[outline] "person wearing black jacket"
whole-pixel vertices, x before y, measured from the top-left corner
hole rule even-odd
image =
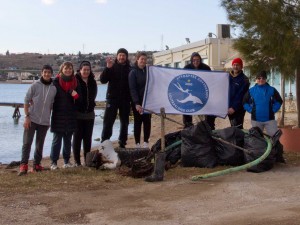
[[[144,142],[142,147],[146,148],[150,147],[148,145],[151,129],[151,114],[145,113],[143,112],[142,105],[144,94],[147,76],[147,69],[146,65],[147,61],[147,54],[144,52],[139,52],[136,56],[136,61],[134,67],[129,74],[129,84],[132,101],[132,107],[134,118],[134,134],[136,146],[137,148],[141,147],[140,143],[141,135],[141,128],[143,123]]]
[[[229,94],[229,101],[228,116],[232,127],[238,127],[239,129],[243,129],[244,117],[246,112],[243,106],[243,99],[245,95],[249,89],[250,84],[249,79],[244,73],[242,69],[243,67],[243,62],[241,58],[235,58],[232,62],[232,71],[230,71]]]
[[[76,104],[77,108],[76,119],[77,117],[77,128],[73,135],[73,154],[76,167],[81,165],[80,152],[81,148],[81,144],[83,141],[84,161],[86,160],[86,155],[91,149],[93,128],[94,126],[95,114],[94,110],[95,106],[95,101],[97,94],[97,84],[94,78],[94,75],[92,71],[90,61],[83,61],[80,65],[79,69],[75,75],[77,79],[79,87],[81,90],[81,102]]]
[[[130,108],[130,94],[128,81],[128,77],[131,67],[128,58],[128,52],[125,48],[120,48],[117,53],[117,57],[114,62],[111,58],[106,59],[107,64],[106,67],[100,76],[100,80],[102,84],[108,83],[106,98],[106,107],[104,115],[103,124],[103,128],[101,136],[101,142],[105,141],[110,139],[112,135],[112,130],[118,111],[119,111],[120,122],[119,145],[122,149],[125,147],[127,141],[129,120]]]
[[[50,156],[51,160],[51,170],[56,170],[61,148],[62,141],[63,139],[63,153],[64,163],[63,168],[68,168],[74,166],[70,163],[71,143],[73,133],[76,129],[77,125],[76,120],[76,108],[75,101],[81,101],[81,94],[74,74],[73,65],[71,62],[64,62],[60,67],[59,73],[54,80],[53,83],[57,90],[57,92],[54,101],[51,120],[51,132],[53,132],[53,139],[52,143]]]
[[[191,63],[186,65],[184,68],[185,69],[191,69],[200,70],[211,71],[211,68],[207,65],[203,63],[202,64],[202,59],[198,52],[193,52],[190,59]],[[184,128],[188,127],[193,125],[192,120],[192,115],[183,115],[183,120]],[[206,120],[212,129],[214,129],[214,126],[215,116],[206,115]]]

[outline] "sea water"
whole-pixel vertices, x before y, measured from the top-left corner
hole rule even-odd
[[[21,154],[23,135],[24,127],[23,129],[24,118],[25,120],[23,108],[20,108],[21,116],[19,119],[13,119],[12,116],[14,111],[13,107],[4,106],[0,106],[0,163],[9,163],[12,161],[17,161],[21,160]],[[13,103],[23,103],[25,95],[27,91],[31,84],[12,84],[0,83],[0,102]],[[92,139],[93,139],[92,146],[94,147],[100,144],[100,142],[95,140],[101,137],[104,110],[95,110],[96,115],[95,122]],[[49,128],[45,141],[43,155],[45,157],[50,156],[51,146],[53,134],[51,133]],[[107,88],[107,85],[98,85],[98,93],[95,101],[104,101]],[[113,135],[111,140],[117,140],[119,134],[119,130],[120,126],[119,120],[116,120],[113,129]],[[35,147],[35,138],[34,140],[31,149],[30,159],[32,159]],[[128,130],[131,135],[133,128],[131,123]]]

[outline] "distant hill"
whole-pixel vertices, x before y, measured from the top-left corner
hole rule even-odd
[[[100,54],[102,53],[96,54],[82,54],[78,55],[70,54],[69,55],[63,54],[50,54],[28,53],[23,53],[21,54],[16,54],[0,55],[0,70],[16,69],[27,70],[40,70],[44,64],[48,64],[52,66],[55,71],[59,71],[59,66],[65,61],[71,61],[73,64],[75,69],[78,69],[81,61],[86,60],[91,62],[93,71],[97,72],[101,72],[104,68],[106,64],[105,60],[107,56],[115,58],[115,54],[106,53]],[[129,59],[132,64],[135,60],[135,53],[129,53]],[[152,52],[147,52],[148,56],[148,61],[151,66],[152,64]]]
[[[92,54],[83,54],[79,53],[78,55],[70,54],[69,55],[63,54],[50,54],[28,53],[24,53],[20,54],[12,54],[0,55],[0,80],[13,79],[27,79],[23,77],[35,76],[40,74],[31,70],[40,71],[44,64],[48,64],[52,66],[55,74],[59,71],[59,68],[62,63],[66,61],[70,61],[74,65],[74,69],[77,70],[80,64],[83,60],[87,60],[91,63],[93,71],[97,81],[101,73],[106,65],[106,58],[109,57],[115,58],[115,54],[106,53]],[[152,56],[153,52],[147,52],[148,56],[148,63],[152,66]],[[133,64],[135,61],[135,53],[129,53],[129,59]],[[22,72],[28,70],[34,74],[24,74],[24,72],[22,76]]]

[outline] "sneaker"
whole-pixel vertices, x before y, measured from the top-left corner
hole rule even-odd
[[[144,142],[143,144],[143,148],[149,148],[149,143],[148,142]]]
[[[20,170],[18,174],[18,176],[21,176],[27,174],[28,168],[28,164],[21,164],[20,166]]]
[[[58,168],[57,164],[56,163],[52,163],[50,169],[53,170],[57,170]]]
[[[43,168],[40,164],[37,164],[33,166],[33,171],[38,172],[40,172],[44,170],[44,166]]]
[[[64,170],[66,168],[73,168],[75,166],[69,162],[67,164],[66,162],[63,166]]]
[[[82,167],[82,164],[80,163],[76,163],[75,162],[74,167]]]
[[[136,148],[141,148],[141,147],[140,143],[137,143],[136,146]]]

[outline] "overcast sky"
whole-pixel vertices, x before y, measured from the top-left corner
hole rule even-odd
[[[171,48],[185,44],[185,38],[189,38],[191,42],[199,41],[207,37],[208,32],[216,33],[216,24],[228,24],[226,12],[220,5],[220,0],[0,0],[0,53],[3,54],[8,50],[12,53],[32,52],[43,53],[72,53],[76,54],[80,51],[83,53],[116,52],[118,48],[123,47],[127,48],[129,52],[135,52],[139,50],[145,50],[150,51],[159,50],[167,45]]]

